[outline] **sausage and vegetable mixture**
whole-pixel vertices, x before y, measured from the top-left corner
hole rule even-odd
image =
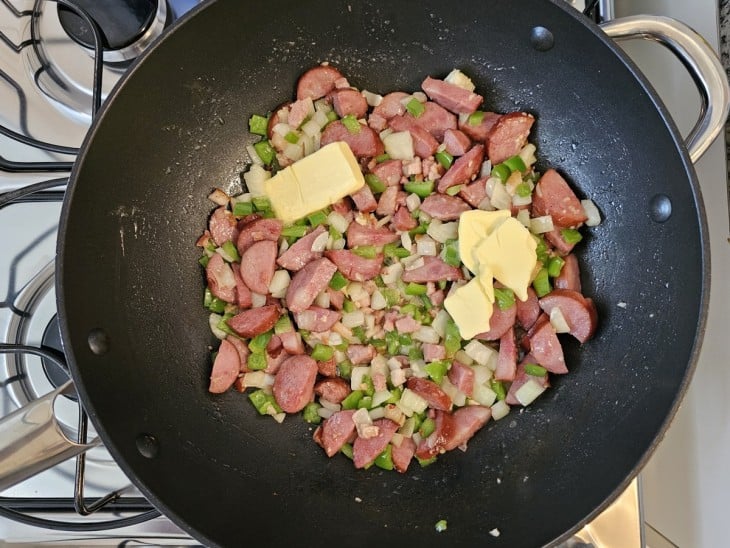
[[[580,267],[572,248],[583,238],[579,228],[600,223],[599,213],[591,200],[580,200],[557,170],[535,171],[535,146],[528,141],[535,118],[526,112],[495,113],[480,109],[483,99],[468,76],[456,69],[441,79],[427,76],[418,91],[392,91],[384,95],[354,88],[337,68],[324,63],[307,71],[298,80],[295,100],[249,119],[249,130],[261,139],[247,148],[254,162],[244,176],[247,192],[233,197],[216,188],[208,198],[217,204],[198,243],[207,281],[204,300],[212,332],[221,342],[214,351],[209,391],[218,394],[232,389],[246,394],[259,413],[283,422],[287,414],[299,414],[314,427],[313,439],[330,458],[342,452],[359,468],[375,466],[404,473],[414,460],[423,467],[453,448],[466,450],[467,442],[489,419],[503,419],[513,406],[527,406],[549,386],[550,376],[568,373],[558,334],[587,342],[598,326],[594,301],[581,293]]]

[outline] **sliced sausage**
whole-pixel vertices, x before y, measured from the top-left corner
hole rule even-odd
[[[367,245],[382,246],[400,239],[400,237],[385,227],[365,226],[353,221],[349,226],[346,235],[348,248]],[[392,187],[393,189],[397,191],[397,187]]]
[[[582,286],[580,276],[580,268],[578,260],[576,256],[572,254],[569,254],[564,257],[565,262],[559,275],[554,280],[554,288],[574,290],[580,293],[582,289]]]
[[[267,240],[263,240],[254,243],[245,251],[241,258],[240,274],[244,282],[249,289],[256,293],[266,295],[269,291],[269,287],[276,269],[276,259],[278,250],[278,246],[275,241]]]
[[[412,282],[420,283],[431,282],[437,282],[442,280],[451,281],[459,280],[463,278],[463,274],[459,268],[449,265],[438,257],[424,256],[424,265],[417,268],[405,271],[402,276],[402,280],[407,283]]]
[[[539,316],[541,311],[535,291],[532,287],[527,287],[527,294],[528,297],[526,301],[521,301],[516,298],[516,312],[517,320],[522,327],[526,330],[528,330],[532,327]]]
[[[418,226],[418,222],[412,215],[406,206],[398,206],[392,219],[392,224],[395,229],[402,232],[414,229]]]
[[[240,369],[240,358],[238,352],[232,343],[225,339],[222,340],[215,359],[210,377],[209,392],[214,393],[223,393],[231,387],[238,376]]]
[[[398,196],[401,191],[398,186],[392,186],[386,188],[381,194],[377,205],[376,213],[381,216],[392,215],[394,214],[398,203]]]
[[[413,147],[415,155],[421,158],[427,158],[435,153],[439,144],[437,140],[426,130],[415,122],[414,118],[409,116],[400,115],[392,117],[387,125],[395,131],[408,131],[412,137]]]
[[[479,207],[483,200],[487,197],[486,188],[486,178],[480,178],[471,183],[466,185],[459,191],[459,196],[475,209]]]
[[[317,363],[318,373],[323,376],[328,377],[335,377],[337,374],[337,364],[334,355],[329,360],[325,361],[318,361]]]
[[[282,220],[271,218],[258,218],[244,225],[241,229],[236,244],[239,253],[242,257],[245,252],[253,243],[264,240],[278,242],[283,225]]]
[[[377,164],[371,169],[371,173],[377,176],[382,182],[388,186],[396,186],[400,183],[402,175],[402,160],[390,159]]]
[[[565,362],[562,347],[555,331],[546,314],[542,314],[533,327],[528,333],[528,337],[530,345],[530,352],[537,361],[537,363],[553,373],[559,374],[563,374],[568,372]]]
[[[370,117],[374,116],[386,122],[396,115],[402,115],[407,111],[402,101],[409,94],[399,91],[386,94],[378,105],[374,107]],[[382,131],[385,127],[385,125],[379,129],[375,129],[378,131]]]
[[[316,239],[327,231],[323,225],[319,225],[309,233],[299,239],[290,246],[285,252],[281,254],[277,260],[278,265],[290,271],[297,271],[304,267],[309,262],[322,256],[322,251],[313,251],[312,247]]]
[[[378,435],[370,438],[363,438],[358,435],[353,444],[353,461],[356,468],[363,468],[372,463],[375,459],[386,447],[399,427],[398,424],[388,419],[383,418],[373,421],[373,425],[378,428]]]
[[[598,317],[594,302],[576,291],[565,289],[555,289],[539,300],[539,306],[548,316],[554,308],[558,308],[562,314],[570,330],[569,333],[583,344],[595,333]]]
[[[407,387],[427,401],[431,408],[446,411],[450,410],[452,406],[452,401],[448,394],[436,383],[428,379],[417,377],[410,377],[406,382]]]
[[[290,105],[287,121],[288,125],[294,128],[299,128],[306,118],[315,113],[311,99],[306,98],[304,99],[299,99]]]
[[[236,303],[236,280],[231,266],[224,260],[220,254],[214,253],[210,258],[206,267],[206,277],[208,286],[212,294],[216,297],[228,303]]]
[[[376,350],[372,345],[356,344],[349,344],[346,350],[346,353],[349,361],[354,365],[366,364],[372,361],[376,354]]]
[[[439,194],[435,193],[426,197],[421,204],[420,209],[432,217],[442,221],[450,221],[459,219],[461,213],[472,209],[470,205],[460,198],[456,196],[452,196],[445,194]]]
[[[502,115],[492,112],[485,112],[478,124],[471,124],[468,119],[461,121],[460,119],[458,126],[459,129],[474,141],[482,142],[486,142],[490,131]]]
[[[383,154],[384,150],[384,146],[378,134],[371,127],[360,125],[359,130],[355,133],[350,132],[341,121],[336,120],[329,123],[322,132],[320,142],[322,147],[330,143],[340,141],[347,143],[355,156],[359,158],[366,157],[373,157]]]
[[[246,338],[251,338],[261,334],[273,328],[279,317],[279,307],[274,304],[264,306],[243,311],[229,319],[227,323],[239,336]]]
[[[494,379],[502,381],[511,381],[515,378],[518,354],[515,338],[514,330],[511,326],[502,336],[500,340],[499,350],[496,368],[494,374]]]
[[[352,417],[355,412],[354,410],[344,410],[336,412],[324,421],[319,429],[320,433],[318,442],[323,448],[328,457],[331,457],[338,453],[344,444],[348,442],[355,432],[355,424]]]
[[[252,295],[250,290],[243,280],[240,274],[240,265],[237,263],[232,263],[231,265],[236,283],[236,301],[240,309],[252,308]]]
[[[445,452],[445,447],[449,440],[453,438],[454,427],[453,418],[451,413],[439,410],[435,410],[434,417],[435,426],[434,430],[427,438],[421,439],[417,446],[415,455],[420,459],[425,460],[435,457],[441,453]]]
[[[330,94],[332,101],[333,107],[338,116],[343,117],[347,115],[351,115],[358,119],[362,118],[366,115],[368,108],[367,102],[363,95],[357,90],[349,88],[335,89]]]
[[[474,381],[475,373],[473,368],[458,361],[453,361],[448,371],[448,380],[460,391],[470,397],[473,395]]]
[[[250,354],[250,350],[248,346],[244,341],[237,337],[232,335],[227,335],[226,340],[233,345],[238,353],[240,361],[240,365],[239,372],[247,372],[248,370],[247,364],[248,358]]]
[[[378,204],[369,186],[365,185],[359,190],[350,196],[354,203],[358,211],[365,213],[376,211]]]
[[[455,410],[452,414],[452,425],[451,434],[444,445],[444,450],[448,451],[460,447],[465,447],[465,445],[474,435],[479,430],[484,426],[491,417],[491,408],[479,405],[469,405]]]
[[[562,235],[560,228],[556,227],[551,231],[545,233],[544,236],[548,243],[552,245],[559,255],[566,256],[571,253],[576,244],[566,242]]]
[[[462,156],[457,159],[446,172],[439,181],[438,188],[438,192],[443,193],[450,187],[461,184],[470,182],[473,176],[475,176],[480,170],[484,156],[484,146],[480,144],[474,146]]]
[[[323,97],[335,89],[335,82],[344,76],[334,67],[327,65],[321,65],[310,69],[300,76],[297,85],[296,95],[297,99],[311,98],[313,101]]]
[[[216,245],[220,246],[227,241],[231,241],[235,242],[238,236],[237,221],[231,212],[224,205],[214,210],[209,220],[209,231]]]
[[[475,338],[488,341],[494,341],[499,339],[514,325],[516,317],[516,306],[512,306],[504,310],[497,306],[494,306],[492,315],[489,321],[490,327],[489,331],[475,335]]]
[[[414,117],[415,123],[430,133],[436,140],[440,142],[444,140],[446,131],[456,129],[457,125],[457,117],[452,113],[448,111],[438,104],[432,101],[428,101],[423,104],[424,110],[419,117]]]
[[[302,410],[312,399],[317,372],[317,364],[312,358],[306,355],[289,356],[280,366],[274,380],[273,393],[276,401],[283,411],[287,413],[295,413]]]
[[[422,82],[421,87],[426,94],[434,101],[446,109],[456,114],[471,114],[480,106],[483,101],[483,97],[449,82],[442,80],[435,79],[429,76]]]
[[[392,444],[391,458],[395,469],[401,473],[405,473],[415,453],[416,445],[412,438],[408,437],[403,437],[400,445]]]
[[[290,283],[287,289],[285,300],[290,311],[294,313],[301,312],[305,310],[311,306],[318,294],[322,291],[326,289],[337,268],[328,258],[320,258],[310,262],[295,274]]]
[[[349,383],[340,377],[335,377],[331,378],[326,378],[316,382],[314,389],[314,393],[327,401],[338,404],[342,402],[350,393],[351,391]]]
[[[279,336],[283,347],[286,352],[291,355],[299,355],[305,353],[305,347],[300,333],[295,331],[290,331],[288,332],[280,333]]]
[[[462,131],[455,129],[448,129],[444,132],[443,142],[446,152],[453,156],[461,156],[467,152],[471,144],[470,138]]]
[[[588,218],[578,198],[563,177],[555,169],[548,169],[541,177],[537,183],[533,194],[532,213],[535,217],[539,216],[550,215],[556,227],[567,228],[576,228]]]
[[[384,257],[382,253],[378,253],[375,258],[371,259],[359,256],[349,250],[329,250],[325,252],[325,256],[333,262],[338,270],[349,280],[362,282],[369,280],[377,276],[380,272],[383,262]]]
[[[512,156],[517,155],[525,145],[535,118],[528,113],[518,112],[513,112],[501,116],[490,130],[487,139],[487,155],[493,165],[500,163]]]
[[[295,321],[299,329],[315,332],[324,332],[329,330],[341,317],[341,313],[336,311],[315,306],[310,306],[308,309],[294,314]]]

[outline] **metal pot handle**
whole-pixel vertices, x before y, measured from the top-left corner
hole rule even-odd
[[[686,68],[694,81],[700,93],[702,101],[699,119],[686,139],[686,144],[691,160],[696,163],[724,128],[730,109],[730,87],[724,67],[713,48],[696,32],[687,25],[669,17],[640,15],[616,19],[602,24],[601,28],[610,37],[617,41],[638,38],[655,41],[667,47]]]
[[[56,397],[71,389],[73,383],[69,381],[49,394],[24,406],[0,420],[0,491],[12,486],[39,473],[44,470],[79,454],[101,443],[98,437],[87,444],[80,444],[68,439],[64,434],[54,414],[53,408]]]

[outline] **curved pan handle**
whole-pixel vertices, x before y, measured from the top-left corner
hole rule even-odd
[[[635,38],[639,38],[658,42],[666,47],[680,60],[692,77],[701,95],[702,103],[699,119],[686,139],[686,144],[691,160],[696,163],[723,129],[730,110],[730,87],[724,67],[712,47],[696,32],[686,25],[674,19],[666,17],[641,15],[625,17],[604,23],[600,26],[607,35],[617,41]]]
[[[42,471],[100,444],[100,440],[96,438],[87,444],[78,444],[67,438],[56,420],[53,409],[55,399],[73,386],[71,380],[43,397],[4,417],[0,423],[0,492]]]

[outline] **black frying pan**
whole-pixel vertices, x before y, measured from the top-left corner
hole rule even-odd
[[[219,0],[189,14],[136,63],[106,103],[83,146],[64,205],[57,282],[62,335],[76,385],[93,422],[113,456],[155,506],[205,544],[235,546],[263,538],[264,544],[301,546],[332,542],[349,546],[446,545],[538,546],[563,539],[599,513],[636,475],[665,431],[689,382],[702,335],[709,289],[707,234],[696,177],[686,149],[665,109],[637,70],[602,31],[561,2],[530,0],[466,2],[320,2]],[[560,377],[534,405],[478,432],[465,454],[454,450],[426,469],[414,465],[406,475],[376,469],[357,470],[343,457],[328,459],[312,439],[311,427],[292,416],[281,425],[260,416],[239,392],[209,395],[210,347],[215,345],[202,304],[203,280],[194,243],[204,228],[212,204],[205,198],[214,185],[234,192],[246,163],[247,119],[291,98],[298,75],[305,69],[325,60],[337,66],[355,86],[375,91],[417,90],[424,76],[444,77],[455,66],[470,75],[486,98],[484,108],[496,111],[527,110],[537,117],[532,138],[540,150],[538,168],[558,167],[580,192],[597,203],[605,220],[579,245],[585,294],[595,297],[601,322],[596,337],[582,348],[567,338],[564,347],[571,374]],[[433,525],[447,519],[448,531],[437,533]]]

